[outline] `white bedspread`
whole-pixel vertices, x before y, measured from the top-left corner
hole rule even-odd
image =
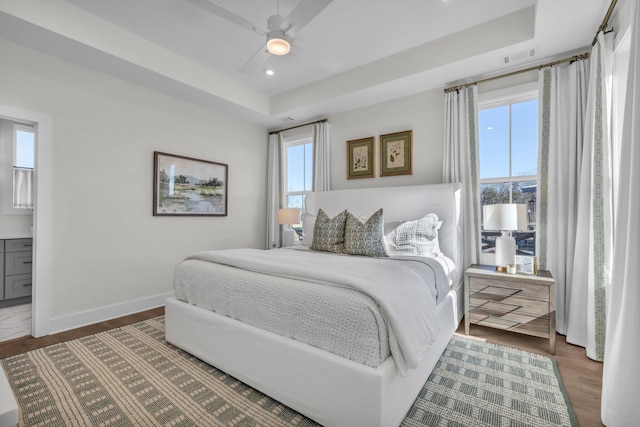
[[[374,258],[332,254],[312,251],[240,249],[205,251],[191,255],[186,259],[194,259],[227,265],[265,274],[354,289],[370,296],[379,306],[388,328],[390,349],[399,371],[404,374],[408,369],[417,367],[440,329],[435,308],[437,294],[448,291],[449,282],[440,262],[430,258]]]

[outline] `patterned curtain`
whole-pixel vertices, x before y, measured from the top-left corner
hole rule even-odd
[[[540,182],[538,198],[539,260],[540,267],[551,271],[556,281],[556,330],[568,337],[566,341],[586,348],[587,356],[598,361],[603,360],[606,325],[606,290],[610,283],[610,269],[612,253],[612,209],[611,150],[609,116],[609,91],[606,78],[610,73],[611,51],[601,34],[591,53],[591,58],[540,70],[542,102],[542,127],[540,149]]]

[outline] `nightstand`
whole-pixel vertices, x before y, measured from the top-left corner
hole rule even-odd
[[[465,271],[465,334],[469,335],[470,323],[549,339],[550,352],[555,355],[555,282],[550,272],[543,270],[539,270],[537,275],[515,274],[509,274],[496,271],[494,266],[472,265]]]

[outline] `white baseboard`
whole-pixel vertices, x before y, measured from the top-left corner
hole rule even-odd
[[[74,314],[59,317],[51,318],[49,322],[49,333],[53,334],[97,323],[162,306],[164,306],[166,299],[174,295],[172,292],[141,299],[129,301],[122,303]]]

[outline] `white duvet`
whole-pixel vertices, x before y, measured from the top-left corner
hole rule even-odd
[[[443,268],[441,260],[423,257],[374,258],[332,254],[313,251],[240,249],[198,252],[186,258],[222,264],[260,273],[357,290],[370,296],[378,305],[389,330],[389,344],[391,353],[400,372],[404,374],[408,369],[417,367],[439,331],[439,325],[435,308],[438,296],[444,297],[448,291],[450,283]]]

